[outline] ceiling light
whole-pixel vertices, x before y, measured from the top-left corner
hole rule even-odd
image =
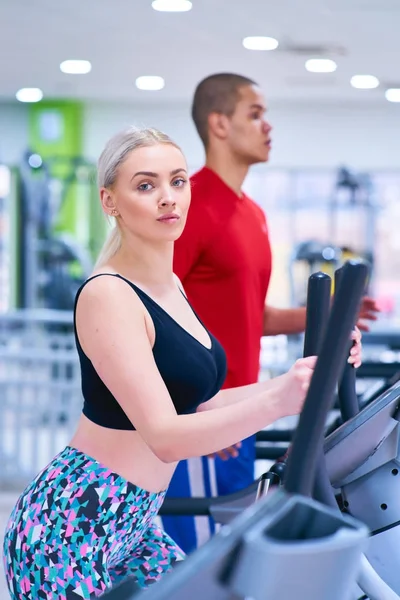
[[[138,89],[142,90],[146,90],[155,91],[160,90],[164,87],[165,83],[163,78],[159,76],[141,76],[136,79],[136,85]]]
[[[186,12],[192,10],[192,3],[188,0],[154,0],[152,3],[152,8],[155,10],[165,12]]]
[[[310,59],[305,62],[305,67],[307,71],[317,73],[329,73],[334,72],[337,68],[337,64],[333,60],[329,59]]]
[[[400,102],[400,88],[391,88],[386,90],[385,95],[386,99],[390,102]]]
[[[379,87],[379,81],[376,76],[368,75],[356,75],[352,77],[350,82],[353,87],[359,89],[373,89]]]
[[[16,94],[16,98],[21,102],[26,102],[33,103],[41,101],[43,97],[43,92],[38,88],[21,88]]]
[[[91,70],[91,63],[86,60],[64,60],[60,65],[60,70],[65,73],[70,74],[88,74]]]
[[[267,51],[274,50],[278,47],[279,43],[276,39],[270,37],[260,36],[251,36],[243,39],[243,45],[246,49],[253,50]]]

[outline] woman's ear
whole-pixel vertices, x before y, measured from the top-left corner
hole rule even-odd
[[[114,199],[109,189],[105,188],[100,188],[100,198],[103,210],[107,215],[114,216],[118,215],[118,211],[116,208]]]

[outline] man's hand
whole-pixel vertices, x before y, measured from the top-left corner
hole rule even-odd
[[[223,460],[227,460],[231,458],[236,458],[239,454],[238,450],[241,446],[241,442],[238,443],[225,449],[212,454],[207,457],[212,458],[220,457]]]
[[[369,331],[369,325],[362,321],[377,321],[377,314],[380,310],[375,300],[372,298],[365,296],[362,301],[358,317],[358,321],[357,326],[362,331]]]
[[[360,330],[356,326],[352,333],[351,338],[354,342],[350,351],[350,355],[348,359],[348,363],[353,365],[355,368],[359,368],[362,363],[362,338]]]

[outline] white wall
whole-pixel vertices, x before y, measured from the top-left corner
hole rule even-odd
[[[400,105],[384,104],[374,107],[299,104],[273,106],[268,116],[273,127],[273,148],[270,165],[277,167],[334,167],[344,163],[355,169],[392,168],[400,168]],[[86,109],[85,132],[86,145],[85,152],[92,160],[97,157],[106,139],[120,129],[130,124],[152,125],[164,130],[183,147],[190,165],[196,167],[202,163],[203,151],[190,118],[190,106],[159,106],[138,107],[126,105],[88,104]]]
[[[369,107],[356,105],[344,106],[299,105],[291,107],[276,107],[270,112],[271,122],[274,127],[274,147],[271,163],[277,166],[301,166],[330,167],[345,163],[355,169],[400,168],[400,106],[386,103],[375,107]]]
[[[270,165],[277,167],[334,167],[344,163],[355,169],[400,168],[400,105],[391,105],[386,102],[373,107],[355,105],[339,106],[335,105],[289,104],[272,106],[269,116],[273,129],[273,146]],[[203,150],[191,121],[189,106],[169,105],[155,105],[141,106],[125,104],[87,103],[85,112],[84,153],[91,160],[95,161],[107,138],[120,129],[130,124],[152,125],[164,130],[169,134],[183,147],[190,166],[195,168],[203,162]],[[0,104],[0,161],[16,164],[27,144],[27,107],[18,103]]]
[[[197,167],[203,160],[204,156],[202,147],[193,124],[190,118],[190,108],[186,106],[169,105],[163,106],[151,106],[147,107],[131,105],[93,104],[86,105],[85,122],[85,155],[95,161],[108,138],[120,130],[130,125],[143,126],[153,126],[166,132],[181,146],[184,151],[190,166]]]

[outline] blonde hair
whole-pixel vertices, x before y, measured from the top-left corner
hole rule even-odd
[[[118,169],[132,151],[142,147],[146,147],[159,144],[170,144],[181,150],[177,144],[166,134],[154,128],[139,128],[131,127],[113,136],[106,144],[104,149],[99,158],[97,170],[98,174],[98,188],[112,188],[116,181],[118,174]],[[102,248],[96,261],[95,268],[99,268],[108,262],[117,252],[120,249],[122,241],[122,234],[117,219],[115,219],[115,223]]]

